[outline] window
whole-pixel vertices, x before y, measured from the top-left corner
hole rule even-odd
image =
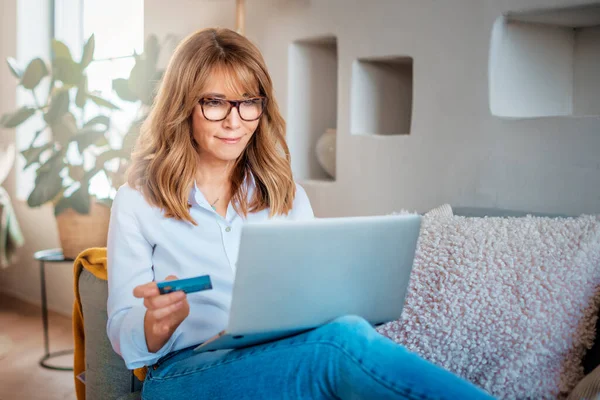
[[[68,46],[75,61],[81,60],[83,45],[93,33],[95,40],[94,62],[86,69],[88,81],[88,91],[105,99],[118,106],[120,110],[113,111],[99,106],[88,100],[83,110],[71,110],[77,119],[88,120],[90,115],[95,115],[99,112],[110,117],[111,125],[108,136],[112,145],[120,146],[122,138],[137,115],[139,104],[121,100],[112,89],[112,80],[118,78],[128,78],[134,63],[134,51],[139,54],[143,51],[144,37],[143,27],[144,21],[143,14],[144,0],[54,0],[54,13],[50,12],[50,26],[55,38],[63,42]],[[18,178],[17,197],[25,199],[32,189],[35,178],[35,169],[31,168],[19,174]],[[112,196],[108,178],[102,173],[98,173],[90,183],[90,193],[102,197]],[[19,149],[28,148],[33,138],[33,131],[30,127],[17,134],[17,144]],[[95,161],[91,158],[77,161],[78,156],[77,151],[66,153],[72,162],[83,162],[85,168],[90,168]],[[45,59],[49,60],[49,55],[41,54]],[[41,56],[39,52],[32,57]],[[47,85],[40,93],[47,90]]]
[[[134,65],[133,52],[139,53],[143,52],[144,37],[143,24],[143,0],[80,0],[83,4],[82,17],[82,26],[83,40],[87,40],[91,35],[95,34],[95,45],[94,62],[87,68],[88,89],[118,106],[121,110],[111,112],[111,129],[108,140],[113,144],[120,146],[123,137],[136,115],[139,104],[121,100],[112,89],[112,80],[118,78],[128,78],[130,72]],[[106,176],[100,172],[90,183],[90,194],[95,194],[101,197],[108,197],[110,188]],[[111,110],[104,109],[99,111],[99,106],[89,101],[86,107],[94,113],[101,111],[105,113]]]

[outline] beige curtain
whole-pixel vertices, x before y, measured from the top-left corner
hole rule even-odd
[[[0,187],[0,269],[8,267],[15,261],[14,257],[17,248],[23,245],[24,239],[14,211],[11,202],[8,192],[1,186]],[[15,147],[11,143],[6,150],[0,151],[0,186],[3,183],[12,168],[15,158]]]

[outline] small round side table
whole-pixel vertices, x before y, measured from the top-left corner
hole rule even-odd
[[[44,337],[44,347],[45,353],[39,361],[39,365],[48,369],[66,371],[73,371],[73,368],[67,367],[54,366],[47,363],[46,361],[52,358],[73,353],[73,349],[59,351],[50,353],[49,348],[48,317],[45,272],[45,263],[56,263],[73,262],[74,260],[70,258],[65,258],[62,252],[62,249],[48,249],[34,253],[34,259],[40,262],[41,302],[42,300],[42,317]]]

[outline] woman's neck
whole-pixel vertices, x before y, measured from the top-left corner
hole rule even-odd
[[[219,214],[224,217],[226,216],[227,208],[231,198],[231,183],[230,179],[231,169],[234,164],[231,162],[211,162],[213,163],[199,161],[195,178],[197,186],[213,209]]]
[[[211,162],[209,161],[199,160],[195,176],[196,184],[200,187],[206,187],[211,188],[223,186],[230,182],[230,178],[231,170],[233,166],[233,162],[225,162],[220,160]]]

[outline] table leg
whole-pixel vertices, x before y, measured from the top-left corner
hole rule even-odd
[[[41,292],[42,312],[43,330],[44,338],[44,342],[45,356],[49,355],[49,343],[48,322],[47,299],[46,291],[45,272],[45,264],[43,260],[40,263],[40,276]]]
[[[45,352],[43,356],[39,361],[39,365],[48,369],[64,371],[73,371],[74,368],[53,366],[46,363],[46,361],[50,358],[73,353],[73,350],[65,350],[56,352],[51,354],[49,350],[49,332],[47,300],[45,276],[45,263],[42,259],[40,262],[40,278],[41,290],[42,312],[43,329],[44,339],[44,350]]]

